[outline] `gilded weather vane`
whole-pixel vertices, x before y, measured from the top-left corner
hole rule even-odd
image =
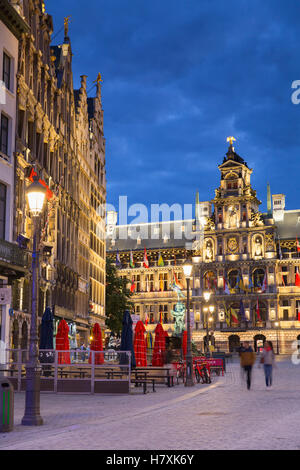
[[[231,143],[230,144],[231,147],[233,145],[233,141],[237,141],[236,140],[233,136],[229,136],[228,138],[227,136],[227,142]]]
[[[101,84],[100,83],[100,82],[104,82],[103,81],[101,77],[101,73],[99,72],[97,76],[97,78],[93,83]]]
[[[71,16],[66,16],[68,17],[64,17],[64,35],[66,36],[68,35],[68,31],[69,23]]]

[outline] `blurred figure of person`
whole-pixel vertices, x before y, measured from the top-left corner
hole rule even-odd
[[[245,371],[247,380],[247,389],[250,390],[251,384],[251,380],[252,368],[255,362],[256,358],[256,356],[253,350],[248,341],[245,341],[241,347],[239,351],[240,357],[240,363],[243,370]]]
[[[272,376],[273,366],[275,366],[275,353],[274,353],[272,341],[265,341],[263,350],[261,353],[260,359],[260,363],[264,365],[264,370],[266,386],[270,388],[272,387]]]

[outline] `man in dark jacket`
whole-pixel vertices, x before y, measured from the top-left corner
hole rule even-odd
[[[245,341],[240,349],[240,362],[241,366],[244,370],[246,372],[247,378],[247,389],[250,390],[251,384],[251,376],[252,368],[255,362],[256,358],[256,356],[253,350],[248,341]]]

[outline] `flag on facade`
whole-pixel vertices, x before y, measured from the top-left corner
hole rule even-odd
[[[130,250],[130,267],[133,268],[135,267],[135,263],[134,262],[132,250]]]
[[[298,307],[297,314],[297,320],[300,321],[300,307]]]
[[[159,253],[158,264],[159,267],[163,267],[164,265],[164,263],[161,253]]]
[[[259,306],[258,297],[257,299],[256,308],[256,312],[257,320],[260,321],[261,321],[260,310],[259,311]]]
[[[152,335],[149,331],[147,334],[147,349],[152,349]]]
[[[148,314],[146,310],[145,321],[145,326],[147,326],[149,319],[148,318]]]
[[[163,291],[164,289],[164,283],[162,277],[159,282],[160,282],[160,290]]]
[[[267,288],[267,269],[265,272],[262,288],[262,292],[266,292]]]
[[[238,314],[237,314],[236,310],[231,307],[230,310],[233,323],[238,324],[239,322],[238,318]]]
[[[249,290],[252,290],[254,286],[252,281],[252,277],[250,273],[249,274],[248,286]]]
[[[279,257],[281,261],[282,259],[282,253],[280,241],[280,237],[278,235],[278,245]]]
[[[296,244],[298,254],[300,251],[300,244],[296,236]]]
[[[201,214],[200,209],[199,192],[197,191],[196,195],[195,212],[195,217],[197,223],[198,221],[199,223],[200,219]]]
[[[297,267],[295,278],[295,286],[300,287],[300,276],[298,270],[298,269]]]
[[[227,283],[225,277],[223,277],[223,283],[224,293],[226,294],[230,294],[230,291]]]
[[[130,290],[132,294],[134,292],[136,288],[136,284],[135,283],[134,278],[132,278]]]
[[[245,288],[242,276],[241,276],[239,280],[239,289],[242,290],[246,291],[246,288]]]
[[[245,311],[243,303],[243,302],[242,298],[240,301],[240,305],[239,314],[242,321],[247,321],[246,314],[245,316]]]
[[[285,283],[283,275],[281,275],[282,280],[282,284],[285,288]]]
[[[146,250],[146,247],[144,247],[144,256],[143,265],[145,268],[149,268],[149,263]]]
[[[120,258],[119,252],[117,249],[116,260],[116,265],[117,267],[121,267],[122,266]]]
[[[160,320],[159,321],[161,325],[163,323],[162,318],[162,312],[160,312]]]
[[[173,270],[173,282],[175,285],[176,286],[181,289],[182,289],[182,286],[177,277],[175,272]]]
[[[234,285],[234,289],[238,289],[239,287],[240,282],[240,278],[239,274],[238,274],[235,286]]]
[[[224,307],[225,319],[227,326],[230,326],[230,312],[227,310],[225,302],[223,302]]]

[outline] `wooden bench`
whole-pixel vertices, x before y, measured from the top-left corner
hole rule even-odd
[[[147,377],[151,379],[152,378],[156,380],[156,383],[160,382],[165,384],[169,387],[174,386],[174,377],[175,373],[174,369],[167,368],[161,367],[154,367],[150,366],[148,367],[138,367],[132,370],[132,373],[146,372],[148,374]],[[161,372],[160,374],[158,373]]]
[[[156,392],[155,387],[155,380],[156,379],[147,377],[145,378],[133,378],[131,379],[131,383],[134,383],[136,387],[143,385],[143,393],[146,394],[147,392],[147,384],[152,384],[152,388],[153,392]]]

